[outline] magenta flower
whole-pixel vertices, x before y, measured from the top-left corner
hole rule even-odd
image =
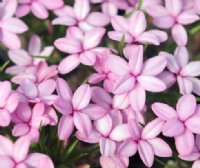
[[[112,55],[112,56],[108,58],[108,67],[110,71],[120,76],[116,81],[113,88],[113,93],[118,95],[126,93],[128,93],[129,100],[130,104],[135,111],[140,111],[144,108],[146,97],[146,93],[145,91],[155,92],[159,92],[163,91],[167,88],[166,87],[165,83],[158,78],[157,75],[161,73],[165,67],[167,63],[165,57],[159,56],[154,57],[149,59],[143,63],[143,46],[140,46],[136,49],[132,51],[130,50],[125,51],[125,55],[129,58],[129,62],[128,63],[123,59],[118,56],[116,56]],[[115,62],[114,64],[112,63]]]
[[[177,104],[176,106],[176,110],[166,104],[162,103],[155,103],[152,105],[152,109],[155,114],[161,119],[166,122],[165,123],[162,130],[163,135],[169,137],[174,137],[175,141],[176,147],[180,155],[187,155],[191,153],[194,147],[194,137],[193,133],[199,134],[200,132],[200,125],[199,121],[200,119],[200,115],[198,114],[198,110],[195,97],[192,95],[188,94],[183,96],[179,99]]]
[[[124,35],[125,41],[125,42],[129,44],[133,43],[150,44],[159,45],[161,41],[162,42],[167,40],[167,35],[165,32],[157,30],[145,31],[147,24],[145,16],[143,12],[141,11],[135,11],[130,18],[125,18],[121,16],[114,16],[111,21],[113,27],[115,31],[112,31],[108,32],[108,37],[116,41],[120,41],[123,37]]]
[[[5,137],[0,135],[0,155],[1,167],[8,168],[24,168],[28,167],[35,168],[42,168],[46,167],[50,168],[54,168],[54,166],[52,160],[46,155],[39,153],[34,153],[28,154],[28,152],[30,145],[30,140],[24,137],[18,139],[15,143],[11,142],[8,138]]]
[[[68,6],[66,6],[62,9],[57,10],[56,12],[58,16],[58,18],[54,19],[52,23],[55,25],[57,24],[61,25],[72,26],[78,26],[82,31],[86,31],[94,29],[92,28],[102,27],[106,26],[109,22],[110,20],[108,16],[100,12],[93,12],[89,13],[90,11],[90,5],[89,0],[76,0],[74,4],[74,7]]]
[[[172,82],[173,83],[177,80],[179,88],[180,93],[183,94],[188,94],[193,92],[198,95],[200,95],[200,89],[199,84],[200,86],[200,80],[196,77],[200,75],[200,61],[195,61],[189,62],[189,54],[186,48],[184,47],[179,47],[175,50],[174,55],[174,56],[170,54],[165,52],[161,52],[159,55],[165,56],[167,59],[168,60],[167,67],[169,71],[174,77],[175,78],[171,77],[170,79]]]
[[[40,19],[44,19],[48,18],[49,15],[48,10],[54,10],[62,7],[64,4],[63,0],[50,0],[52,1],[46,0],[18,0],[19,4],[19,7],[17,8],[16,15],[17,17],[21,17],[25,16],[29,13],[32,12],[34,15],[35,16]]]
[[[59,50],[72,55],[67,56],[64,60],[61,61],[58,67],[58,69],[61,74],[65,74],[68,73],[76,68],[80,63],[90,66],[95,64],[96,60],[96,54],[95,50],[98,50],[97,46],[98,46],[105,32],[105,29],[101,28],[96,28],[92,30],[85,33],[82,32],[79,28],[75,27],[71,27],[67,29],[67,34],[65,38],[61,38],[56,40],[54,44]]]
[[[13,61],[16,65],[10,67],[6,69],[6,73],[14,74],[18,74],[23,72],[25,71],[29,71],[29,68],[31,68],[38,64],[42,61],[46,61],[45,60],[44,58],[34,58],[34,56],[41,56],[48,57],[52,54],[54,47],[52,46],[48,46],[43,48],[45,49],[41,50],[41,41],[38,35],[32,35],[28,45],[28,52],[22,49],[16,50],[10,50],[8,53],[9,59]]]
[[[79,132],[86,136],[88,136],[90,133],[92,129],[92,124],[91,120],[96,120],[104,116],[106,112],[103,108],[97,105],[93,104],[89,104],[91,97],[91,89],[89,85],[85,84],[81,85],[75,92],[73,96],[72,93],[69,87],[66,82],[62,79],[58,78],[57,81],[57,90],[59,97],[60,98],[56,101],[55,106],[58,111],[63,114],[63,115],[60,120],[58,127],[58,133],[59,139],[63,140],[67,140],[72,133],[74,129],[75,126]]]
[[[13,91],[12,92],[12,87],[10,82],[6,81],[2,81],[4,82],[0,82],[0,89],[1,87],[0,94],[0,126],[5,127],[9,125],[11,121],[11,114],[14,112],[18,105],[18,98],[17,94]]]
[[[3,43],[7,48],[12,49],[18,49],[21,47],[21,43],[19,37],[16,35],[23,33],[28,30],[28,28],[26,24],[19,19],[14,17],[13,16],[16,10],[17,6],[17,1],[15,0],[5,0],[7,1],[0,2],[0,39],[0,43]]]
[[[123,142],[118,148],[118,152],[120,156],[127,157],[133,156],[138,150],[140,157],[145,165],[150,168],[153,164],[154,159],[154,155],[155,155],[159,157],[171,157],[172,155],[172,151],[167,143],[160,138],[156,138],[161,133],[164,122],[160,119],[156,119],[150,122],[143,128],[136,123],[135,120],[130,120],[129,123],[130,127],[131,137]]]
[[[148,12],[153,18],[153,20],[154,24],[160,28],[166,28],[164,29],[173,28],[171,29],[172,33],[172,36],[175,42],[180,46],[185,46],[187,43],[187,33],[183,25],[187,25],[195,22],[200,19],[199,18],[199,17],[193,10],[189,9],[184,9],[184,4],[182,0],[166,0],[165,3],[165,7],[164,7],[160,5],[152,5],[151,8],[148,8]]]

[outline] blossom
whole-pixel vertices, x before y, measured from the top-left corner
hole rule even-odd
[[[200,124],[199,122],[200,118],[199,111],[197,107],[196,100],[194,96],[190,94],[189,94],[182,96],[178,101],[176,105],[176,110],[169,106],[169,105],[162,103],[155,103],[152,105],[152,109],[156,116],[162,120],[166,122],[165,123],[162,130],[163,135],[169,137],[174,137],[175,141],[176,147],[180,155],[189,155],[192,151],[194,147],[194,135],[193,133],[199,134],[200,132]]]
[[[166,87],[165,83],[158,78],[157,75],[161,73],[164,69],[167,63],[165,57],[159,56],[154,57],[147,60],[143,63],[143,46],[139,45],[136,49],[132,50],[131,51],[132,46],[131,46],[124,51],[125,55],[129,58],[129,62],[128,63],[122,58],[113,55],[109,57],[107,62],[109,65],[108,67],[110,70],[112,72],[119,75],[119,77],[116,81],[113,87],[113,93],[118,95],[126,93],[128,93],[129,101],[132,108],[136,111],[141,111],[144,107],[146,99],[146,91],[155,92],[159,92],[163,91],[167,88]],[[112,63],[115,62],[114,64]]]
[[[182,0],[165,0],[165,7],[161,5],[154,5],[150,8],[148,8],[148,12],[153,18],[153,22],[157,27],[166,29],[171,28],[172,37],[177,44],[177,45],[181,46],[185,46],[187,43],[187,33],[183,25],[188,25],[195,22],[195,21],[199,20],[199,17],[193,10],[189,9],[184,9],[184,4]]]
[[[41,41],[38,35],[32,35],[28,45],[28,52],[22,49],[16,50],[9,50],[8,53],[9,59],[13,61],[16,65],[10,67],[6,69],[6,73],[13,74],[18,74],[28,70],[28,69],[33,67],[38,64],[42,61],[45,61],[45,58],[33,58],[36,56],[41,56],[49,58],[48,57],[52,54],[54,47],[52,46],[48,46],[43,48],[45,49],[41,50]]]
[[[153,164],[154,159],[154,155],[158,156],[159,157],[171,157],[172,155],[172,151],[168,144],[160,138],[156,138],[161,133],[164,122],[160,119],[155,119],[147,124],[144,128],[138,125],[138,123],[133,119],[129,121],[129,122],[131,138],[128,139],[123,142],[118,148],[118,152],[120,156],[127,157],[133,156],[138,150],[140,157],[144,163],[147,167],[151,167]]]
[[[108,37],[116,41],[120,41],[123,37],[125,38],[125,42],[129,44],[133,43],[150,44],[159,45],[161,41],[162,42],[167,40],[167,35],[165,32],[157,30],[145,31],[147,24],[145,16],[143,12],[141,11],[135,11],[131,16],[130,18],[125,18],[121,16],[114,16],[111,21],[113,27],[115,31],[112,31],[108,32]]]
[[[19,100],[17,95],[12,89],[11,83],[7,81],[2,81],[4,82],[0,82],[0,100],[0,126],[5,127],[9,125],[11,121],[11,114],[14,112],[18,105]]]
[[[49,15],[48,10],[54,10],[62,7],[64,4],[63,0],[50,0],[52,1],[44,0],[30,0],[22,1],[24,0],[19,0],[19,7],[17,8],[16,15],[18,17],[22,17],[26,15],[31,12],[38,18],[40,19],[44,19],[48,18]]]
[[[64,25],[69,26],[77,26],[83,31],[87,31],[97,27],[103,27],[107,25],[108,24],[110,20],[108,16],[100,12],[90,12],[90,5],[89,0],[76,0],[74,4],[74,7],[66,6],[62,9],[57,10],[56,12],[58,16],[58,18],[54,19],[52,23],[55,25],[56,24]]]
[[[61,74],[65,74],[68,73],[76,68],[80,63],[90,66],[95,64],[96,58],[96,54],[95,50],[98,50],[97,46],[98,46],[105,32],[105,29],[101,28],[96,28],[92,30],[85,33],[81,31],[78,27],[71,27],[67,29],[67,34],[65,38],[60,38],[55,41],[54,44],[58,49],[66,53],[67,53],[71,54],[61,61],[58,67],[58,69]]]
[[[180,93],[183,94],[188,94],[192,92],[193,92],[198,95],[200,95],[200,90],[199,85],[200,87],[200,80],[196,77],[200,75],[200,61],[193,61],[189,62],[189,55],[187,49],[184,47],[177,47],[173,55],[166,52],[160,52],[160,54],[158,54],[166,57],[168,61],[167,66],[168,69],[170,74],[168,74],[169,76],[172,75],[169,79],[168,77],[168,82],[171,81],[171,83],[169,86],[175,82],[177,80],[179,88]],[[165,76],[166,78],[166,75],[162,76],[164,77]]]
[[[50,168],[54,168],[53,162],[51,160],[48,156],[40,153],[34,153],[28,154],[28,152],[30,145],[30,141],[29,139],[24,137],[20,138],[14,143],[7,138],[1,135],[0,136],[0,155],[1,167],[8,168],[24,167],[41,168],[47,167]]]
[[[16,35],[23,33],[28,30],[28,28],[26,24],[22,21],[20,19],[16,18],[13,16],[16,10],[17,6],[17,1],[15,0],[5,0],[7,1],[0,2],[0,12],[1,10],[0,19],[0,42],[4,44],[7,48],[12,49],[18,49],[21,47],[21,43],[19,37]]]
[[[74,127],[76,127],[78,131],[86,136],[88,136],[90,133],[92,129],[92,121],[90,120],[96,120],[104,116],[106,112],[103,108],[97,105],[93,104],[89,104],[91,97],[91,89],[89,85],[85,84],[81,85],[75,92],[73,96],[72,93],[68,85],[63,79],[59,78],[57,80],[57,90],[59,97],[59,98],[55,103],[55,108],[63,115],[60,120],[58,126],[58,133],[59,139],[63,140],[67,140],[72,133],[74,129]]]

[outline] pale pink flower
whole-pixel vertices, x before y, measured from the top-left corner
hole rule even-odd
[[[200,121],[199,123],[200,117],[199,112],[199,108],[197,108],[196,100],[194,96],[190,94],[189,94],[182,96],[178,101],[176,105],[176,110],[168,105],[163,103],[155,103],[152,105],[152,109],[155,114],[162,120],[165,121],[162,131],[163,135],[169,137],[174,137],[175,141],[176,147],[180,155],[187,155],[191,153],[194,147],[194,135],[193,133],[199,134],[200,132]]]
[[[166,33],[162,31],[156,30],[145,31],[147,26],[147,22],[144,13],[141,11],[135,11],[131,16],[130,18],[125,18],[121,16],[114,16],[111,21],[113,27],[115,31],[112,31],[108,32],[108,37],[116,41],[120,41],[123,37],[125,38],[125,42],[129,44],[133,43],[150,44],[159,45],[161,41],[162,42],[167,40],[167,35]]]
[[[58,126],[58,133],[59,139],[63,140],[67,140],[72,133],[74,129],[75,126],[79,132],[86,136],[88,136],[90,133],[92,129],[92,120],[96,120],[104,116],[106,112],[103,108],[95,104],[88,104],[90,103],[91,95],[91,89],[89,85],[85,84],[81,85],[75,92],[73,96],[71,90],[68,85],[63,79],[59,78],[57,80],[57,90],[59,97],[59,98],[55,103],[54,107],[55,106],[58,111],[63,114],[63,115],[60,120]]]
[[[18,49],[21,47],[21,43],[19,37],[16,35],[23,33],[28,30],[28,28],[26,24],[24,22],[17,18],[13,17],[17,7],[17,1],[15,0],[5,0],[2,2],[0,2],[0,43],[3,43],[7,48],[12,49]]]
[[[56,24],[70,26],[78,26],[81,30],[86,31],[91,30],[94,28],[98,27],[102,27],[106,26],[109,22],[110,20],[108,16],[100,12],[93,12],[89,13],[90,11],[90,5],[89,0],[75,0],[74,7],[68,6],[66,6],[62,9],[57,10],[56,13],[58,16],[58,18],[54,19],[52,23],[55,25]]]
[[[45,61],[45,58],[33,58],[36,56],[41,56],[49,58],[48,57],[52,54],[54,47],[52,46],[48,46],[43,48],[45,49],[41,50],[42,45],[39,36],[35,35],[32,35],[28,45],[28,53],[27,51],[23,49],[15,50],[9,50],[8,53],[9,59],[13,61],[16,65],[10,67],[6,69],[6,73],[14,74],[18,74],[22,72],[28,71],[28,69],[33,67],[38,64],[42,61]]]
[[[64,3],[63,0],[50,0],[52,1],[46,0],[18,0],[19,6],[17,9],[16,14],[17,17],[21,17],[25,16],[29,13],[32,12],[34,16],[35,16],[40,19],[44,19],[48,18],[49,15],[48,10],[54,10],[63,7]]]
[[[58,49],[66,53],[67,53],[71,54],[61,61],[58,67],[58,69],[61,74],[65,74],[70,72],[73,70],[81,63],[85,65],[91,66],[95,64],[96,60],[96,54],[95,50],[99,49],[98,48],[97,46],[98,46],[105,32],[105,28],[96,28],[92,30],[85,33],[81,31],[78,27],[71,27],[67,29],[67,34],[65,38],[60,38],[55,41],[54,44]]]
[[[179,88],[180,93],[183,94],[188,94],[193,92],[198,95],[200,95],[200,80],[197,78],[200,74],[200,61],[193,61],[189,62],[189,54],[186,48],[184,47],[177,47],[177,48],[174,53],[174,55],[164,52],[160,52],[160,54],[158,55],[164,56],[166,57],[168,61],[167,66],[168,69],[171,74],[168,74],[169,77],[167,82],[171,81],[169,86],[175,82],[177,80]],[[166,77],[166,75],[163,75],[161,79],[167,78]]]
[[[155,119],[147,124],[143,129],[134,119],[133,119],[129,121],[129,122],[131,138],[127,139],[123,143],[119,145],[118,150],[119,155],[123,157],[129,157],[134,155],[138,150],[140,157],[144,163],[147,167],[151,167],[153,164],[154,159],[154,155],[158,156],[159,157],[171,157],[172,155],[172,151],[168,144],[160,138],[156,138],[161,133],[164,122],[160,119]]]
[[[35,168],[42,168],[46,167],[50,168],[54,168],[54,166],[52,160],[46,155],[39,153],[34,153],[28,154],[29,148],[31,144],[29,139],[24,137],[20,138],[14,143],[9,139],[5,137],[0,135],[0,160],[1,164],[0,167],[5,168],[24,168],[28,167]]]
[[[165,90],[166,86],[164,82],[157,77],[157,75],[161,73],[164,69],[166,67],[167,61],[165,57],[159,56],[154,57],[149,59],[144,62],[143,61],[143,46],[139,46],[133,50],[131,50],[133,46],[129,46],[124,52],[125,56],[129,58],[129,62],[128,63],[122,58],[118,56],[111,55],[108,59],[108,67],[110,71],[121,76],[116,81],[113,88],[113,93],[118,95],[128,93],[129,102],[132,107],[135,111],[141,111],[144,107],[146,99],[146,91],[155,92],[160,92]]]
[[[151,8],[148,8],[148,12],[153,18],[153,22],[157,27],[166,29],[171,28],[172,37],[177,44],[177,45],[181,46],[185,46],[187,43],[187,33],[183,25],[188,25],[197,21],[198,19],[199,21],[199,17],[193,10],[189,9],[184,9],[184,4],[183,0],[165,0],[165,7],[161,5],[152,5]]]
[[[18,101],[19,102],[17,94],[13,91],[12,92],[12,87],[10,82],[6,81],[2,81],[4,82],[0,82],[0,126],[5,127],[9,125],[11,121],[11,114],[14,112],[18,105]]]

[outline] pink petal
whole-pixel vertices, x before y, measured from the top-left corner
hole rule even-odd
[[[31,6],[31,9],[34,15],[40,19],[46,19],[48,16],[49,15],[47,9],[40,3],[36,1],[37,2],[33,2]]]
[[[63,7],[64,3],[62,0],[52,0],[51,2],[48,0],[41,0],[40,2],[47,8],[50,10],[51,10]]]
[[[182,25],[178,24],[177,24],[173,26],[172,31],[172,36],[174,40],[177,44],[179,46],[185,46],[187,44],[188,38],[187,33],[185,29]]]
[[[17,6],[17,1],[16,0],[12,1],[8,0],[9,1],[4,1],[4,3],[3,7],[5,12],[3,16],[3,18],[8,18],[12,17],[15,13]]]
[[[178,75],[177,80],[179,88],[179,92],[182,94],[190,94],[191,93],[193,88],[192,89],[193,85],[192,87],[192,81],[190,79],[179,76]]]
[[[18,34],[22,33],[28,30],[28,28],[26,24],[20,20],[16,18],[11,18],[4,20],[2,24],[2,29],[4,29],[9,32],[11,33]]]
[[[200,74],[200,61],[194,61],[192,62],[191,62],[187,65],[184,67],[180,73],[181,75],[186,76],[193,76],[191,77],[195,76],[199,76]]]
[[[157,76],[160,80],[161,79],[166,85],[168,89],[169,88],[176,82],[176,78],[173,73],[172,73],[168,71],[164,71]]]
[[[24,160],[27,156],[29,149],[30,144],[30,140],[29,139],[25,137],[23,137],[19,138],[15,143],[14,146],[13,155],[14,159],[16,162],[20,162]]]
[[[75,2],[74,7],[75,14],[77,18],[77,19],[81,20],[85,19],[88,14],[90,9],[90,5],[88,0],[79,0]]]
[[[57,86],[56,84],[57,87],[56,88],[57,92],[59,95],[60,96],[64,99],[68,101],[71,101],[72,97],[72,92],[69,85],[68,84],[64,79],[60,78],[58,78],[56,82]]]
[[[105,115],[105,116],[98,120],[94,122],[94,125],[95,127],[98,131],[100,133],[104,136],[106,136],[104,137],[108,136],[112,128],[112,120],[110,116],[109,115]]]
[[[132,43],[134,40],[132,36],[128,33],[124,32],[110,31],[108,33],[108,37],[113,40],[118,41],[122,41],[120,40],[124,37],[126,43]]]
[[[156,30],[152,29],[154,30],[149,30],[148,32],[155,35],[159,41],[159,42],[163,42],[167,40],[168,38],[168,36],[166,32],[158,30],[154,29]]]
[[[76,24],[77,23],[76,19],[70,16],[64,15],[66,16],[59,17],[54,19],[52,22],[53,25],[59,25],[72,26]]]
[[[114,128],[110,134],[110,136],[109,136],[112,140],[120,142],[120,141],[124,141],[126,139],[130,138],[130,136],[131,136],[129,132],[129,128],[128,124],[122,124],[120,125],[119,125]]]
[[[11,160],[13,159],[8,156],[2,156],[4,155],[0,156],[1,167],[4,168],[11,168],[15,167],[15,164],[13,160]]]
[[[152,104],[152,109],[155,114],[160,118],[164,120],[173,119],[173,118],[177,118],[177,116],[176,112],[173,108],[166,104],[162,103],[156,103]]]
[[[73,117],[69,115],[64,115],[66,116],[62,116],[59,122],[58,127],[58,136],[60,140],[68,140],[68,139],[72,133],[74,129],[74,126]]]
[[[200,160],[196,160],[196,162],[195,160],[192,166],[192,168],[199,168],[200,164]]]
[[[28,53],[24,50],[9,50],[8,53],[9,58],[17,65],[23,65],[21,66],[28,65],[32,64],[32,59]]]
[[[92,84],[96,84],[104,80],[106,76],[107,75],[103,74],[94,73],[90,75],[88,82]]]
[[[80,111],[88,115],[89,116],[91,120],[97,120],[101,118],[106,114],[106,110],[100,106],[93,104],[89,104],[88,107],[87,107],[84,109]]]
[[[0,136],[0,155],[5,155],[12,156],[13,150],[13,144],[11,140],[1,135]]]
[[[131,33],[134,37],[136,37],[141,34],[141,33],[145,31],[146,27],[146,19],[144,13],[141,11],[135,11],[130,18],[129,23],[129,29]]]
[[[129,101],[128,94],[124,93],[126,94],[116,95],[114,95],[113,100],[113,108],[118,109],[124,109],[128,108],[129,105]]]
[[[154,138],[160,134],[162,130],[164,123],[164,121],[158,118],[155,119],[147,124],[144,128],[141,135],[142,139],[150,139]]]
[[[36,56],[40,56],[38,54],[40,53],[41,49],[41,41],[39,37],[40,36],[34,35],[32,35],[30,40],[29,43],[28,50],[31,55]]]
[[[72,26],[68,28],[67,31],[67,37],[69,37],[69,39],[75,39],[79,41],[83,41],[84,35],[84,34],[81,29],[77,27]]]
[[[65,74],[71,72],[73,70],[80,64],[79,55],[71,55],[67,56],[64,60],[61,61],[58,67],[58,69],[61,74]]]
[[[0,82],[0,89],[1,87],[0,94],[1,99],[0,103],[0,107],[2,107],[6,105],[6,102],[8,98],[11,93],[11,83],[7,81],[3,81],[5,82]]]
[[[5,127],[9,126],[9,125],[11,121],[11,115],[8,110],[2,109],[0,109],[0,125],[1,127]]]
[[[165,83],[156,77],[150,76],[139,76],[137,79],[138,81],[145,90],[153,92],[160,92],[165,90],[166,88],[166,87]]]
[[[132,118],[132,120],[131,118],[128,122],[129,126],[129,131],[131,135],[131,138],[135,140],[136,140],[140,139],[141,135],[142,128],[141,130],[141,128],[136,120]]]
[[[101,136],[99,133],[93,130],[92,129],[89,135],[86,135],[78,131],[76,133],[76,137],[80,140],[84,142],[94,144],[99,143],[99,140]]]
[[[169,15],[165,15],[167,16],[156,17],[153,19],[153,23],[158,27],[160,28],[164,28],[167,29],[172,27],[175,21],[173,17]]]
[[[165,1],[165,4],[167,9],[172,16],[176,17],[181,11],[183,7],[183,3],[182,0],[169,0]]]
[[[176,107],[179,118],[183,121],[187,120],[188,118],[194,114],[196,107],[196,100],[194,96],[190,94],[186,95],[185,95],[180,98],[177,103]]]
[[[193,88],[193,92],[199,96],[200,96],[200,80],[196,78],[190,78],[190,79],[192,83]]]
[[[116,148],[116,146],[115,142],[107,138],[105,138],[101,137],[99,142],[101,154],[104,156],[113,156],[115,152]]]
[[[146,93],[144,89],[140,85],[136,84],[135,88],[129,93],[129,101],[132,108],[136,111],[141,111],[144,107],[146,99]]]
[[[172,155],[172,151],[169,145],[164,141],[160,138],[156,138],[148,140],[148,142],[152,147],[155,155],[161,157],[171,157]]]
[[[96,53],[92,51],[88,50],[90,51],[86,51],[81,54],[79,58],[80,62],[85,65],[90,66],[94,65],[96,61]]]
[[[8,97],[6,106],[4,107],[8,110],[9,110],[10,113],[14,112],[18,105],[19,101],[18,95],[15,93],[10,93],[12,94]]]
[[[147,142],[143,140],[141,140],[140,142],[139,140],[138,149],[138,150],[140,157],[145,165],[148,167],[151,167],[153,164],[154,157],[154,153],[152,148],[150,144]]]
[[[17,124],[16,124],[13,129],[12,131],[12,135],[17,137],[26,135],[29,131],[29,125],[21,123]]]
[[[176,148],[179,154],[182,155],[189,155],[192,151],[194,147],[194,136],[190,131],[186,129],[184,133],[176,137],[175,138],[175,142]]]
[[[192,11],[189,10],[187,11],[188,10],[184,11],[178,16],[177,21],[181,24],[186,25],[191,24],[199,20],[199,16],[195,13]]]
[[[180,135],[185,131],[184,124],[185,123],[183,123],[177,119],[175,118],[173,119],[171,119],[167,120],[163,127],[163,131],[162,131],[164,136],[171,137],[175,137]]]
[[[109,24],[110,20],[110,18],[106,15],[102,13],[98,12],[93,12],[91,13],[90,13],[86,20],[86,22],[87,22],[92,25],[96,27],[102,27],[108,24]]]
[[[112,28],[113,26],[114,30],[124,32],[128,32],[128,26],[127,28],[128,22],[124,17],[120,16],[115,16],[114,17],[113,16],[111,20]]]
[[[159,45],[160,43],[158,38],[157,37],[157,36],[150,32],[145,32],[141,34],[136,38],[137,43],[138,42],[144,44],[150,44]]]
[[[52,94],[54,91],[56,87],[56,82],[52,79],[47,79],[49,80],[45,80],[45,81],[40,83],[38,86],[39,95],[42,97],[44,96],[48,96]]]
[[[32,114],[32,113],[31,109],[28,104],[24,103],[19,103],[19,104],[15,112],[17,115],[17,116],[21,121],[26,122],[30,121]]]
[[[137,151],[137,143],[134,141],[130,139],[126,140],[120,144],[120,146],[118,148],[118,152],[120,156],[125,157],[130,157],[134,155],[135,155],[135,154]]]
[[[183,68],[188,64],[189,60],[189,54],[187,48],[183,46],[184,47],[179,47],[181,46],[177,47],[174,53],[175,58],[178,64],[181,69]]]
[[[125,76],[120,77],[115,83],[113,87],[113,93],[116,94],[122,94],[127,92],[133,89],[135,84],[135,78],[133,76],[127,75],[123,75]]]
[[[20,86],[22,90],[24,95],[32,99],[36,98],[38,94],[38,91],[36,86],[32,81],[28,79],[24,79],[24,81],[23,79],[20,85]]]
[[[102,7],[102,12],[107,15],[109,16],[113,16],[117,15],[118,10],[116,6],[111,2],[104,2],[101,7]]]
[[[88,103],[89,104],[91,97],[91,89],[89,85],[85,84],[82,85],[78,88],[74,94],[72,101],[72,103],[74,107],[75,110],[80,110],[86,107],[87,107]]]
[[[87,115],[81,112],[76,112],[74,115],[74,124],[78,131],[86,135],[87,136],[89,135],[92,129],[92,125],[91,121]]]
[[[195,115],[193,116],[188,119],[187,120],[185,123],[186,127],[193,133],[200,134],[200,121],[199,123],[200,119],[200,116],[199,115]]]
[[[54,106],[58,112],[59,112],[64,115],[72,114],[73,110],[73,108],[71,102],[67,101],[66,100],[62,98],[59,98],[55,101]]]
[[[15,14],[17,18],[18,17],[22,17],[27,15],[30,11],[31,10],[30,5],[20,5],[22,6],[18,6],[18,7]]]

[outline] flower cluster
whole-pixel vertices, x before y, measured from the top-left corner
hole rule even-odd
[[[57,136],[60,141],[68,141],[74,134],[78,140],[91,144],[98,144],[101,156],[99,162],[103,168],[127,168],[129,164],[129,158],[138,154],[146,167],[153,167],[154,157],[172,157],[174,151],[176,150],[180,159],[188,161],[194,161],[193,168],[200,168],[200,109],[195,96],[200,96],[200,61],[194,61],[190,56],[187,46],[189,36],[187,32],[187,26],[199,21],[200,5],[199,0],[139,0],[75,0],[73,6],[65,4],[64,0],[3,0],[0,4],[0,44],[7,52],[8,58],[14,64],[6,68],[5,73],[10,79],[0,81],[0,129],[11,129],[11,137],[18,138],[14,144],[8,137],[6,133],[0,136],[0,159],[2,168],[52,168],[56,167],[48,155],[37,153],[27,154],[32,144],[40,143],[41,128],[48,126],[57,126]],[[43,47],[44,39],[40,39],[39,35],[31,34],[28,46],[24,48],[18,35],[28,31],[31,27],[26,26],[24,16],[33,13],[28,17],[35,17],[42,20],[48,19],[50,27],[64,25],[66,35],[53,40],[52,44]],[[90,74],[78,88],[73,89],[64,78],[82,66],[91,70]],[[170,93],[172,86],[177,87],[175,91],[179,97],[172,102],[177,103],[175,108],[162,100],[152,102],[148,99],[161,93]],[[168,41],[176,47],[173,54],[168,50],[163,49],[156,54],[147,55],[146,51],[149,45],[158,48]],[[55,47],[60,55],[67,54],[64,58],[53,64],[48,61],[53,54]],[[167,138],[174,138],[175,150]],[[150,114],[155,117],[151,120],[145,116]],[[170,34],[166,29],[172,30]]]

